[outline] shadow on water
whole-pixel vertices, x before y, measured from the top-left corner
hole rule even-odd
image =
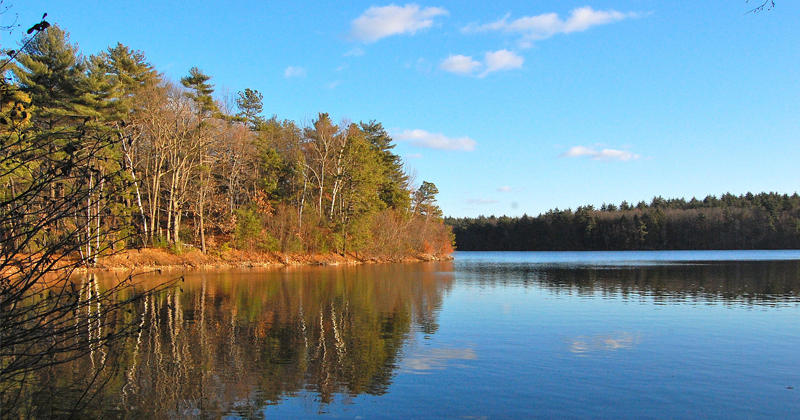
[[[413,332],[436,333],[436,319],[444,297],[452,284],[452,262],[438,263],[382,265],[350,267],[309,267],[282,269],[191,273],[180,286],[168,289],[147,298],[130,309],[129,315],[138,318],[142,330],[110,349],[104,375],[109,378],[83,415],[91,417],[146,418],[187,418],[228,415],[244,418],[262,418],[264,407],[277,404],[286,397],[309,396],[320,412],[335,399],[352,398],[358,395],[381,395],[387,392],[400,361],[404,344]],[[50,375],[66,379],[96,375],[98,368],[85,362],[54,368]],[[65,394],[37,402],[43,406],[65,404],[72,395]],[[153,276],[150,281],[161,282],[164,278]]]

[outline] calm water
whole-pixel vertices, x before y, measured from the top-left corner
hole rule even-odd
[[[134,315],[141,318],[143,332],[127,343],[118,365],[120,373],[110,381],[98,403],[118,418],[471,418],[571,418],[800,419],[800,252],[757,252],[457,253],[453,262],[305,268],[188,274],[181,288],[169,290],[142,303]]]

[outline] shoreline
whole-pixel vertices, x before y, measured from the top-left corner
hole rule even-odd
[[[167,269],[220,269],[231,268],[278,267],[326,265],[349,265],[412,262],[444,261],[453,260],[453,255],[421,254],[401,257],[362,255],[351,253],[341,255],[336,253],[314,254],[270,252],[265,253],[234,250],[203,253],[195,249],[179,254],[175,254],[167,250],[158,248],[145,248],[122,251],[99,259],[96,268],[79,267],[78,271],[99,270],[103,271],[134,270],[141,269],[150,270]]]

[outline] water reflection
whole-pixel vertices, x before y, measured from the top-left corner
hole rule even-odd
[[[431,348],[418,351],[414,355],[405,358],[402,369],[412,373],[427,373],[432,370],[441,370],[447,367],[449,364],[459,360],[475,360],[478,358],[476,352],[471,348]]]
[[[579,336],[569,340],[569,349],[572,353],[584,356],[597,353],[610,352],[630,348],[638,344],[640,340],[639,334],[634,335],[626,332],[617,332],[608,334],[591,336]]]
[[[678,304],[718,302],[732,305],[797,306],[800,274],[799,261],[738,262],[734,261],[602,265],[515,261],[471,261],[467,258],[438,263],[188,273],[181,285],[149,296],[121,315],[141,328],[126,340],[74,365],[55,367],[42,376],[48,390],[67,389],[71,383],[102,385],[99,394],[83,402],[84,418],[261,418],[302,405],[305,413],[334,412],[366,395],[406,407],[412,415],[424,402],[429,410],[460,407],[465,397],[475,404],[497,404],[497,414],[509,409],[513,395],[527,395],[514,402],[516,409],[529,409],[532,401],[546,401],[554,395],[574,395],[568,381],[551,381],[552,372],[581,372],[617,363],[619,358],[602,356],[625,353],[625,369],[635,365],[637,352],[647,350],[669,360],[672,350],[660,354],[653,337],[671,349],[720,329],[694,325],[704,333],[685,341],[681,325],[669,325],[671,317],[652,314],[653,304],[669,303],[658,311],[679,309]],[[72,406],[83,397],[80,391],[43,393],[34,399],[42,418],[54,418],[54,410]],[[681,332],[676,336],[654,333],[648,321],[634,321],[644,313]],[[718,342],[702,342],[697,348],[713,347],[717,353],[733,346],[718,337]],[[586,326],[599,301],[607,311],[606,317]],[[548,391],[538,395],[531,382]],[[429,387],[408,385],[413,381],[427,383]],[[447,298],[451,312],[441,313]],[[165,277],[154,277],[144,281],[161,282]],[[476,287],[497,293],[475,293]],[[617,318],[607,317],[624,306]],[[566,389],[546,388],[563,383]],[[609,388],[598,384],[596,393]]]
[[[262,418],[264,406],[277,404],[285,397],[311,392],[322,405],[330,403],[336,395],[383,395],[392,382],[405,341],[416,331],[432,335],[437,329],[436,317],[445,294],[452,284],[452,262],[426,264],[320,268],[187,274],[180,287],[169,289],[146,299],[131,312],[140,319],[141,330],[122,345],[114,362],[119,369],[102,391],[102,409],[134,414],[138,418],[176,418],[193,417],[204,413],[213,417],[227,413],[244,418]]]
[[[800,261],[748,261],[670,262],[638,264],[629,262],[619,265],[607,265],[535,263],[478,263],[463,259],[457,265],[460,283],[481,286],[515,286],[544,288],[556,294],[632,299],[649,298],[658,303],[677,303],[691,301],[762,305],[777,305],[797,302],[800,289]]]

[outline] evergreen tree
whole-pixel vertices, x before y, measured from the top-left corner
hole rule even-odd
[[[236,100],[236,104],[239,110],[236,116],[248,125],[251,130],[259,130],[265,123],[264,118],[260,116],[263,110],[263,95],[256,90],[252,90],[247,88],[242,92],[240,91]]]
[[[212,78],[204,73],[199,69],[193,66],[190,70],[190,75],[181,79],[181,84],[190,90],[185,95],[195,103],[197,121],[193,137],[188,143],[182,159],[181,172],[173,171],[173,179],[177,179],[178,191],[172,200],[174,213],[173,230],[173,242],[179,251],[183,245],[179,236],[183,202],[182,194],[186,192],[189,178],[196,170],[198,177],[197,188],[195,188],[196,202],[196,213],[199,217],[199,233],[202,253],[207,251],[205,236],[205,208],[211,182],[211,166],[214,162],[210,153],[210,145],[213,140],[210,132],[209,121],[215,117],[222,117],[212,95],[215,87],[207,82]]]
[[[84,59],[77,46],[69,42],[69,35],[55,24],[39,33],[26,44],[13,71],[20,89],[30,95],[32,107],[32,126],[38,136],[47,138],[46,150],[40,151],[43,158],[39,170],[45,172],[59,171],[70,176],[75,185],[71,185],[64,181],[51,185],[50,198],[63,197],[71,189],[86,188],[89,194],[85,202],[82,220],[78,219],[75,223],[84,225],[85,237],[98,238],[94,243],[86,242],[85,254],[94,260],[98,251],[102,246],[99,239],[115,217],[125,217],[126,206],[109,206],[108,196],[118,197],[125,194],[126,184],[121,172],[118,138],[110,125],[106,123],[109,108],[107,104],[111,102],[107,80],[97,72],[89,73],[91,64]],[[100,208],[104,208],[111,213],[101,214]]]
[[[84,120],[88,117],[98,117],[99,113],[90,106],[95,102],[90,94],[86,73],[87,65],[77,46],[69,42],[69,34],[55,24],[37,35],[26,46],[17,58],[18,64],[12,69],[20,89],[31,97],[36,116],[36,126],[43,129],[52,130],[60,126],[68,126]]]
[[[136,102],[136,97],[144,89],[160,82],[161,78],[153,66],[147,62],[144,53],[137,51],[119,43],[114,47],[110,47],[105,51],[89,59],[89,73],[90,77],[101,81],[104,90],[100,95],[103,101],[111,108],[108,117],[111,122],[122,122],[126,126],[131,115],[139,110],[141,106]]]
[[[392,139],[381,125],[373,119],[367,123],[361,122],[360,127],[371,146],[377,153],[382,169],[382,179],[379,184],[379,197],[387,206],[404,212],[409,209],[411,202],[409,191],[408,176],[405,172],[401,158],[392,152],[395,146]]]
[[[135,123],[137,116],[144,111],[144,105],[139,98],[147,88],[152,88],[162,81],[160,76],[152,65],[147,62],[143,53],[118,43],[115,47],[110,47],[96,56],[90,57],[88,65],[89,83],[97,100],[97,107],[102,113],[102,120],[115,129],[119,141],[116,145],[116,160],[126,170],[124,179],[130,193],[115,197],[126,208],[128,214],[134,213],[139,216],[134,219],[126,218],[127,225],[131,225],[136,219],[138,229],[141,233],[141,239],[138,245],[146,245],[149,240],[148,222],[143,205],[136,168],[138,159],[134,152],[136,144],[142,135],[143,128]]]
[[[218,108],[215,103],[212,96],[214,89],[214,85],[207,83],[211,78],[196,67],[190,68],[190,75],[185,77],[181,78],[181,84],[190,90],[186,95],[193,100],[198,107],[198,113],[202,114],[218,112]]]
[[[439,192],[438,188],[432,182],[423,181],[421,185],[414,194],[414,206],[415,212],[426,217],[426,219],[434,218],[439,219],[442,217],[442,210],[435,204],[436,200],[436,196]]]
[[[385,208],[385,205],[375,193],[381,182],[381,171],[379,155],[354,124],[350,128],[351,136],[344,149],[346,160],[343,165],[344,169],[340,175],[343,187],[341,195],[339,215],[340,231],[344,240],[342,248],[342,254],[349,249],[356,250],[362,250],[369,242],[371,215]]]

